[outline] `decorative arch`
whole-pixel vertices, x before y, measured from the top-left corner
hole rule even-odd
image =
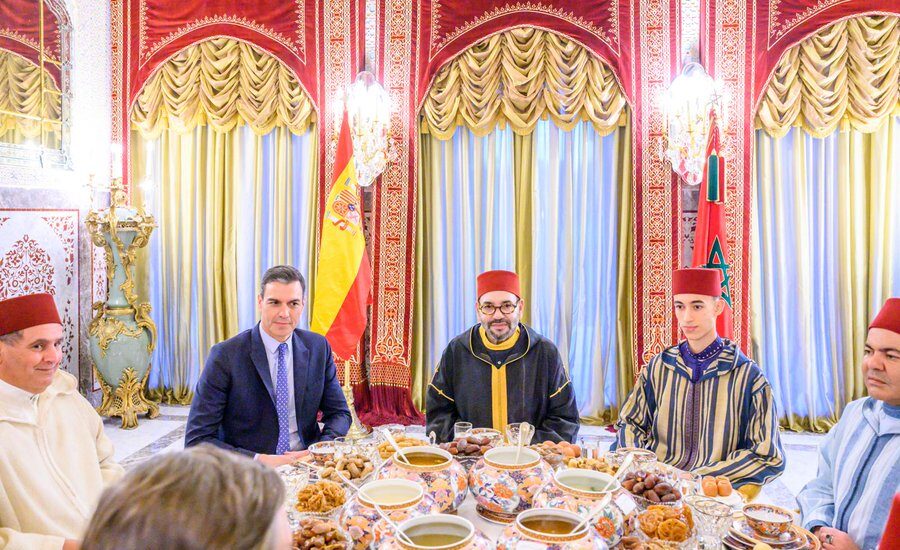
[[[746,217],[753,217],[756,227],[744,237],[754,243],[752,268],[746,276],[753,279],[754,353],[774,388],[783,428],[824,432],[835,424],[848,403],[865,395],[865,385],[857,370],[865,339],[865,328],[886,297],[896,294],[896,255],[891,253],[896,233],[889,213],[893,187],[892,148],[895,123],[887,120],[900,114],[900,12],[870,11],[880,3],[872,2],[863,10],[831,9],[815,20],[820,24],[798,26],[778,42],[779,58],[770,59],[759,95],[748,99],[747,131],[752,141],[747,149],[753,168],[748,186],[754,199]],[[771,265],[786,264],[776,280],[766,276]],[[833,346],[821,346],[812,335],[826,334]],[[785,349],[790,349],[791,357],[781,361]]]
[[[813,35],[837,22],[864,15],[889,14],[900,15],[900,5],[894,0],[846,0],[839,2],[832,0],[782,0],[778,2],[770,2],[766,0],[754,0],[754,10],[746,10],[746,15],[752,18],[754,41],[747,51],[747,65],[753,77],[751,104],[754,114],[758,105],[776,67],[786,52]]]
[[[421,104],[421,130],[442,139],[449,139],[460,124],[469,127],[477,135],[486,135],[498,125],[510,125],[514,132],[523,135],[531,133],[539,120],[549,118],[559,127],[568,130],[582,120],[590,121],[601,135],[606,135],[625,121],[627,100],[613,70],[592,51],[563,35],[535,27],[517,27],[498,32],[474,44],[445,63],[436,74]]]
[[[132,124],[146,137],[151,138],[168,128],[187,133],[198,125],[208,124],[218,131],[227,131],[241,124],[248,124],[259,136],[268,133],[276,126],[283,125],[296,134],[302,134],[316,118],[314,104],[291,68],[277,58],[253,44],[235,38],[219,36],[194,43],[175,53],[152,73],[134,100],[131,109]]]
[[[422,21],[431,23],[422,27],[418,50],[421,67],[419,71],[417,105],[421,105],[439,72],[450,62],[485,39],[512,29],[526,27],[563,36],[589,50],[610,67],[621,80],[626,95],[630,94],[631,68],[624,52],[630,43],[628,35],[622,35],[630,21],[629,9],[621,9],[618,3],[609,1],[592,2],[590,6],[576,0],[566,0],[549,3],[537,1],[514,1],[498,2],[493,6],[457,0],[433,0]]]
[[[846,17],[814,32],[786,50],[771,72],[755,109],[755,127],[775,137],[782,137],[794,126],[800,126],[813,136],[824,137],[839,128],[870,132],[879,126],[886,116],[900,113],[900,15],[869,14]]]

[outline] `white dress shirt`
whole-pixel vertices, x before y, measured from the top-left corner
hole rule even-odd
[[[298,450],[300,445],[300,440],[297,423],[294,386],[294,376],[293,351],[292,349],[293,331],[290,337],[286,340],[287,348],[285,354],[285,363],[287,370],[288,400],[289,430],[289,438],[291,450]],[[260,334],[266,351],[273,388],[275,391],[277,382],[277,373],[278,347],[281,343],[271,336],[260,326]]]

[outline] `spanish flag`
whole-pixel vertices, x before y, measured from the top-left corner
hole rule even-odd
[[[335,168],[339,173],[334,182],[326,201],[322,227],[311,326],[311,330],[324,335],[329,342],[335,355],[342,360],[348,359],[356,350],[367,323],[366,306],[370,303],[371,269],[365,246],[360,191],[356,176],[348,117],[345,110],[343,117],[336,154]]]
[[[701,267],[721,270],[721,284],[722,292],[721,297],[727,305],[717,320],[717,331],[719,336],[731,339],[733,332],[733,313],[730,286],[730,267],[727,248],[725,214],[726,187],[725,174],[725,161],[721,154],[721,147],[718,124],[715,110],[711,110],[709,135],[706,153],[707,159],[700,190],[692,263],[692,267]]]

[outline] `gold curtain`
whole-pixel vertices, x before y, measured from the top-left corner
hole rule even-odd
[[[144,181],[152,170],[159,197],[153,209],[159,225],[155,238],[159,240],[159,272],[149,276],[162,278],[160,301],[165,305],[161,311],[153,311],[161,339],[167,339],[171,382],[163,387],[150,388],[152,396],[167,403],[186,404],[192,399],[191,370],[202,361],[211,346],[237,333],[237,313],[234,301],[237,289],[232,276],[236,269],[234,250],[235,227],[231,221],[235,217],[234,189],[238,184],[238,173],[231,158],[241,159],[240,152],[234,150],[240,128],[218,133],[207,126],[201,126],[189,133],[163,132],[157,136],[158,168],[154,169],[145,163],[134,165],[136,181]],[[134,148],[147,148],[140,135],[132,132]],[[196,332],[196,341],[192,341],[192,326]],[[192,307],[192,299],[197,299],[197,308]]]
[[[249,125],[257,135],[267,134],[277,126],[286,126],[293,134],[303,134],[315,119],[313,105],[291,69],[277,59],[252,45],[232,38],[218,37],[194,44],[184,49],[160,67],[145,84],[132,109],[132,123],[147,138],[157,137],[163,129],[171,128],[179,132],[189,132],[199,125],[208,125],[218,132],[226,132],[243,123]]]
[[[6,50],[0,49],[0,142],[18,144],[30,140],[41,140],[41,81],[43,77],[44,100],[43,105],[43,118],[51,123],[45,122],[44,145],[53,148],[59,148],[59,122],[61,118],[61,97],[59,88],[50,73],[23,57]]]
[[[255,299],[263,270],[275,264],[294,264],[306,276],[308,289],[314,284],[317,207],[318,142],[311,103],[290,69],[273,57],[249,44],[228,38],[215,38],[189,46],[164,64],[146,84],[132,110],[131,157],[134,183],[151,182],[151,193],[135,193],[135,202],[144,205],[157,219],[155,271],[150,273],[150,248],[142,249],[137,282],[147,294],[153,285],[159,307],[152,312],[160,336],[158,384],[148,390],[151,395],[168,403],[187,404],[210,347],[255,323]],[[298,175],[305,165],[309,171]]]
[[[495,246],[490,242],[476,241],[480,249],[474,253],[476,265],[456,265],[451,273],[444,272],[447,258],[453,256],[453,249],[464,246],[473,233],[490,232],[489,222],[494,224],[492,240],[511,240],[515,247],[515,268],[521,277],[526,305],[523,322],[529,322],[531,304],[535,303],[532,273],[541,269],[565,271],[564,266],[555,266],[556,258],[549,258],[537,267],[533,249],[534,232],[541,222],[537,213],[541,211],[535,193],[536,157],[549,155],[551,165],[556,165],[565,153],[563,146],[537,151],[534,134],[512,137],[512,188],[497,179],[503,173],[497,167],[502,161],[496,144],[488,140],[497,139],[496,132],[482,138],[471,133],[460,142],[442,140],[433,135],[421,134],[417,215],[417,242],[412,365],[412,391],[414,404],[424,411],[425,394],[436,359],[426,348],[439,335],[447,335],[447,312],[434,310],[436,303],[459,298],[445,295],[451,290],[465,287],[467,283],[458,278],[481,264],[496,265],[497,258],[491,258]],[[618,128],[614,145],[617,206],[617,231],[620,237],[615,250],[618,261],[616,307],[616,389],[618,403],[623,403],[633,385],[632,335],[631,331],[633,279],[632,252],[632,169],[630,124]],[[583,423],[605,425],[616,420],[618,409],[605,401],[601,392],[591,398],[591,412],[582,418]],[[514,222],[507,228],[503,219],[490,220],[490,213],[499,201],[514,204]],[[458,221],[458,213],[468,211],[474,215],[466,229],[451,230],[447,227]],[[577,171],[568,171],[561,185],[573,188]],[[446,187],[448,181],[465,188],[456,190]],[[593,383],[603,386],[603,379],[598,372]],[[463,176],[458,170],[461,166],[470,167]],[[560,350],[567,362],[568,348]],[[508,190],[513,197],[497,196]],[[565,218],[572,213],[567,210],[559,215]],[[460,203],[451,206],[447,203],[455,199]],[[476,145],[470,148],[468,140],[474,140]],[[434,296],[434,292],[444,292],[445,296]],[[443,219],[444,209],[450,218]]]
[[[900,120],[887,117],[873,133],[857,131],[838,132],[823,144],[798,129],[779,139],[757,130],[756,216],[753,221],[753,340],[755,357],[762,359],[778,392],[782,426],[794,430],[828,431],[838,420],[846,404],[867,394],[861,364],[868,324],[886,299],[897,294],[900,223],[896,222],[896,210],[900,203]],[[829,414],[816,413],[819,397],[829,396]]]
[[[167,370],[160,385],[150,389],[151,395],[168,403],[188,404],[192,397],[192,389],[211,346],[249,327],[239,322],[239,301],[252,308],[263,271],[272,265],[293,264],[306,275],[309,287],[315,271],[315,246],[316,208],[309,208],[305,214],[295,210],[296,204],[316,205],[317,141],[313,132],[306,154],[310,162],[309,179],[296,181],[293,134],[284,127],[275,127],[271,159],[264,157],[263,138],[240,126],[223,133],[206,126],[198,126],[190,133],[165,130],[152,140],[146,140],[137,131],[132,132],[132,155],[143,162],[134,162],[134,181],[152,181],[155,188],[152,198],[138,192],[139,202],[154,214],[158,222],[156,271],[150,272],[149,249],[142,250],[138,283],[142,289],[154,284],[161,307],[151,313],[158,326],[163,366]],[[294,257],[296,238],[307,239],[307,257]],[[240,246],[242,239],[251,239],[250,248]],[[250,274],[241,285],[241,274]]]
[[[792,126],[798,126],[817,137],[827,136],[837,129],[873,132],[889,116],[900,113],[900,17],[893,15],[871,15],[840,21],[825,28],[786,51],[776,67],[762,98],[756,118],[756,128],[763,129],[772,137],[783,137]]]
[[[478,136],[485,136],[498,125],[503,126],[508,123],[516,134],[527,135],[532,132],[538,120],[549,118],[560,128],[570,131],[580,120],[590,121],[600,135],[608,135],[624,121],[625,97],[611,69],[591,52],[578,44],[558,34],[530,27],[520,27],[494,35],[469,48],[438,72],[422,107],[422,131],[443,139],[450,139],[458,125],[468,127]]]

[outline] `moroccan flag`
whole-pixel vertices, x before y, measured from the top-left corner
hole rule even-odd
[[[311,330],[324,335],[339,359],[346,360],[355,352],[366,327],[366,306],[370,303],[371,269],[365,246],[360,191],[356,176],[348,117],[345,110],[339,136],[335,162],[335,169],[338,173],[326,201],[322,227],[311,326]]]
[[[717,331],[722,338],[733,338],[733,311],[730,288],[730,269],[726,238],[725,209],[726,190],[725,173],[725,162],[721,155],[719,130],[715,110],[711,110],[709,136],[706,154],[707,158],[700,190],[699,203],[692,262],[692,266],[719,269],[722,274],[722,298],[726,304],[726,308],[717,320]]]

